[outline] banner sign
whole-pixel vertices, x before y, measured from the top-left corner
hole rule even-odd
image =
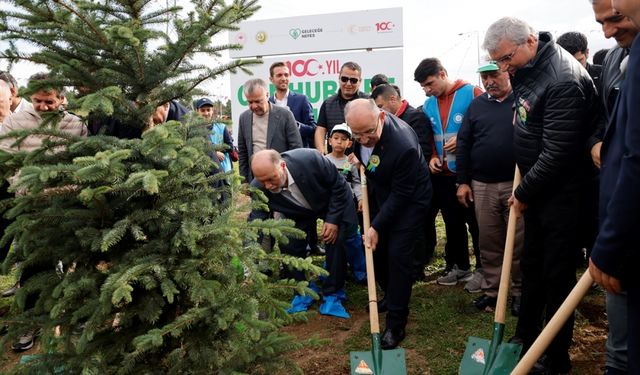
[[[402,47],[403,39],[402,8],[390,8],[337,13],[242,22],[238,31],[229,32],[230,43],[242,44],[243,50],[229,50],[232,58],[278,55],[294,53],[298,54],[316,52],[374,48]]]
[[[336,93],[339,88],[339,69],[345,62],[352,61],[358,63],[362,68],[362,79],[360,85],[360,90],[370,94],[370,79],[374,74],[382,73],[388,76],[391,82],[400,86],[403,81],[402,72],[402,49],[386,49],[381,50],[350,52],[341,52],[318,54],[295,55],[264,58],[262,65],[255,65],[250,68],[255,75],[251,76],[241,71],[231,75],[231,91],[232,111],[234,134],[237,134],[238,119],[241,113],[248,109],[243,90],[243,83],[252,78],[262,78],[270,85],[270,95],[276,90],[269,80],[269,68],[275,61],[282,61],[289,67],[290,73],[289,90],[304,94],[308,97],[314,109],[314,114],[316,121],[319,109],[323,101]]]

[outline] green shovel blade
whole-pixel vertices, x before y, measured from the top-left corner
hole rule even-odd
[[[518,363],[521,350],[521,345],[508,343],[500,343],[497,349],[496,356],[490,369],[485,373],[485,365],[488,361],[487,356],[492,341],[475,337],[470,337],[468,341],[464,356],[461,362],[459,373],[461,375],[481,375],[485,374],[498,375],[509,375]]]
[[[382,351],[381,366],[380,370],[376,373],[375,370],[374,359],[372,351],[362,352],[350,352],[351,375],[405,375],[407,374],[404,349],[399,349],[385,350]]]

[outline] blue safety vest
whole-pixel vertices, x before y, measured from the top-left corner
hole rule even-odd
[[[436,151],[440,160],[447,163],[447,168],[454,173],[456,172],[456,160],[455,153],[449,154],[445,154],[443,147],[446,142],[452,137],[457,135],[467,109],[474,97],[474,86],[470,84],[466,84],[455,91],[452,104],[450,109],[445,132],[443,134],[443,128],[437,98],[432,96],[426,99],[423,109],[424,113],[430,120],[433,128],[434,140]]]
[[[211,132],[209,135],[211,141],[213,145],[217,145],[224,144],[224,132],[226,125],[222,123],[214,123],[212,127]],[[228,152],[225,152],[225,156],[224,160],[220,161],[216,158],[218,157],[214,155],[214,161],[219,164],[221,168],[224,172],[229,172],[232,168],[231,160]]]

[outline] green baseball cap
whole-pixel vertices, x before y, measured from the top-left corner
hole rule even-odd
[[[492,62],[490,63],[479,67],[477,71],[478,73],[487,72],[498,71],[499,69],[499,67],[494,63]]]

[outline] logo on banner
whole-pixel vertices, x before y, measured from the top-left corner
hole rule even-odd
[[[301,34],[301,30],[298,28],[294,28],[296,29],[291,29],[289,30],[289,34],[293,39],[297,39]]]
[[[243,32],[239,32],[238,34],[237,32],[235,39],[238,44],[244,45],[244,44],[246,41],[246,36]]]
[[[392,32],[395,25],[390,21],[387,21],[383,22],[379,22],[375,23],[376,30],[379,34],[380,33]]]
[[[256,41],[258,41],[260,43],[265,43],[267,39],[267,33],[263,31],[259,31],[256,35]]]
[[[300,29],[302,28],[293,28],[289,30],[289,35],[294,39],[298,39],[299,37],[304,38],[314,38],[319,34],[323,32],[323,28],[317,27],[319,28]]]

